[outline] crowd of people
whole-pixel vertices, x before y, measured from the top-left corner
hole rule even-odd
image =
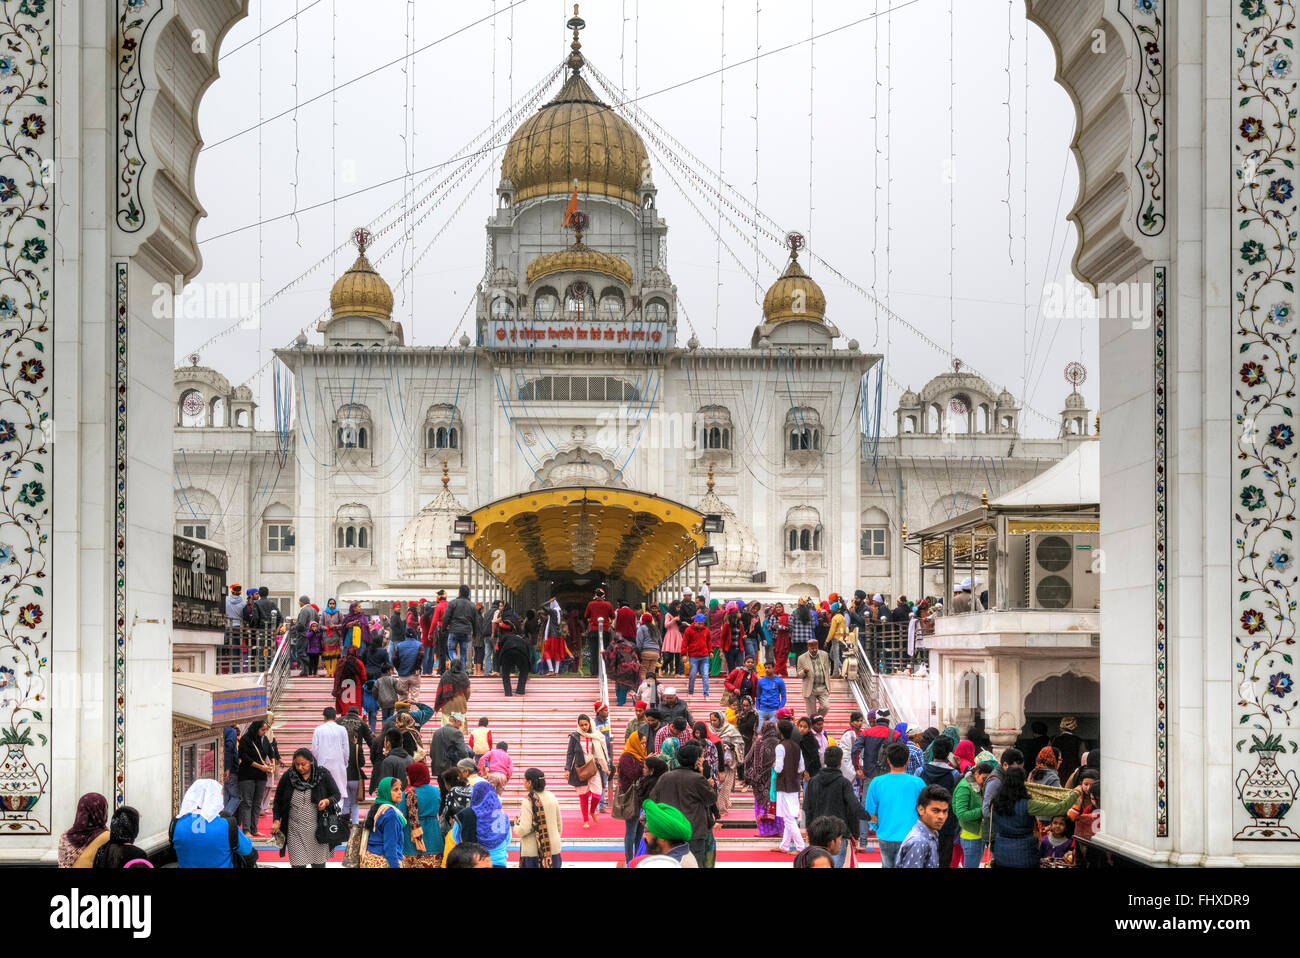
[[[790,664],[812,650],[827,653],[831,669],[826,678],[853,673],[860,648],[876,651],[875,637],[887,634],[899,640],[883,669],[922,667],[917,641],[933,628],[933,616],[944,614],[943,599],[930,596],[915,603],[900,595],[892,606],[882,595],[858,590],[850,597],[832,593],[819,604],[806,595],[791,604],[712,598],[707,580],[697,592],[687,586],[676,600],[616,608],[599,588],[587,603],[564,606],[554,596],[537,609],[512,610],[504,600],[472,601],[466,586],[452,599],[441,589],[433,599],[394,603],[388,614],[366,614],[355,601],[344,611],[332,597],[323,609],[303,594],[295,617],[285,618],[264,587],[246,592],[235,583],[225,601],[229,627],[243,635],[276,634],[298,675],[333,677],[339,689],[360,697],[360,689],[373,689],[391,662],[399,677],[440,674],[458,660],[469,675],[500,676],[507,695],[525,695],[528,676],[595,675],[603,661],[619,706],[635,696],[648,674],[686,679],[690,695],[698,685],[707,697],[711,682],[735,670],[747,656],[758,658],[785,678]],[[962,582],[947,606],[952,614],[984,608],[969,579]],[[393,709],[394,689],[385,683],[385,701],[339,701],[340,713],[350,704]]]
[[[518,841],[522,868],[562,866],[563,820],[553,785],[538,767],[524,771],[525,798],[512,819],[500,801],[515,772],[508,742],[495,738],[486,717],[469,729],[470,675],[501,675],[506,695],[525,695],[528,675],[589,674],[603,660],[620,706],[634,698],[634,715],[617,743],[607,703],[596,702],[569,733],[563,775],[577,795],[584,829],[607,812],[624,823],[624,861],[630,867],[712,867],[716,857],[715,828],[748,790],[758,836],[779,839],[771,851],[792,856],[796,867],[855,867],[873,835],[883,867],[1065,867],[1087,864],[1086,843],[1100,822],[1099,752],[1087,749],[1071,716],[1050,739],[1043,723],[1032,724],[1033,737],[995,757],[983,733],[892,724],[888,709],[855,712],[837,736],[826,726],[830,678],[851,671],[859,634],[888,623],[924,624],[943,605],[935,600],[889,604],[860,590],[848,601],[833,593],[820,605],[803,596],[791,607],[711,598],[705,587],[653,608],[614,607],[599,589],[585,607],[562,609],[555,599],[521,617],[503,602],[471,602],[468,588],[369,617],[353,602],[344,614],[331,598],[323,611],[302,595],[297,616],[286,623],[264,589],[231,588],[226,615],[244,629],[275,629],[301,675],[330,675],[334,696],[307,748],[297,749],[282,773],[272,714],[226,732],[225,781],[199,779],[188,789],[170,831],[172,853],[180,867],[247,867],[257,861],[251,840],[269,837],[293,867],[320,867],[346,842],[344,864],[356,867],[504,867],[511,842]],[[63,867],[144,867],[150,862],[135,846],[140,815],[126,806],[109,815],[103,796],[89,794],[59,845]],[[696,719],[671,680],[709,700],[713,678],[719,707]],[[967,581],[952,602],[953,611],[970,611],[979,601]],[[435,702],[421,703],[420,677],[437,673]],[[802,714],[790,708],[785,680],[800,678]]]

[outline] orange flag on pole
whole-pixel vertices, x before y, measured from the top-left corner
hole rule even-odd
[[[571,197],[566,209],[563,224],[564,227],[569,227],[573,225],[572,223],[574,215],[577,211],[577,186],[579,181],[575,178]]]

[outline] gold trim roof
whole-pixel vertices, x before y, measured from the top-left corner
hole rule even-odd
[[[579,242],[565,249],[541,255],[528,264],[526,278],[529,285],[546,276],[567,271],[582,271],[603,273],[618,279],[630,288],[633,282],[633,269],[625,260],[613,254],[590,248]]]
[[[797,260],[797,255],[793,255],[785,271],[766,293],[763,303],[763,314],[768,323],[795,320],[824,321],[826,309],[826,297],[819,285],[801,269]],[[797,301],[802,292],[802,302]]]
[[[383,319],[391,319],[394,302],[392,290],[383,278],[372,267],[365,255],[361,252],[353,264],[335,283],[330,294],[330,304],[333,317],[352,316],[365,316]]]
[[[649,162],[644,142],[631,125],[598,98],[577,71],[568,78],[556,96],[517,129],[508,144],[502,162],[502,176],[514,185],[516,202],[545,195],[569,196],[576,180],[579,193],[615,198],[640,205],[640,191]]]

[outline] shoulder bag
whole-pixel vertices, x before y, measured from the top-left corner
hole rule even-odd
[[[632,791],[635,784],[624,787],[621,782],[616,782],[613,796],[610,805],[612,817],[619,820],[627,821],[632,818]]]
[[[337,803],[332,803],[324,809],[318,811],[315,838],[318,843],[325,845],[331,850],[340,845],[350,840],[350,821],[340,813]]]
[[[598,772],[598,767],[596,758],[593,753],[582,765],[574,765],[573,770],[580,782],[584,783],[590,780],[596,776]],[[580,735],[577,740],[579,749],[582,748]]]

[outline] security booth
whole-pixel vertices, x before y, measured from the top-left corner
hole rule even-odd
[[[225,764],[224,732],[227,727],[241,728],[255,718],[266,716],[268,700],[264,676],[260,674],[208,675],[193,673],[174,673],[172,683],[172,742],[173,756],[172,815],[177,814],[181,799],[194,781],[207,777],[222,783]]]
[[[1079,736],[1096,745],[1100,729],[1100,583],[1107,561],[1100,548],[1100,467],[1097,441],[1084,443],[1054,467],[990,502],[986,495],[979,507],[917,532],[906,540],[920,560],[923,583],[943,600],[943,611],[933,619],[933,631],[918,640],[930,657],[932,711],[938,725],[954,724],[961,730],[981,728],[999,750],[1029,738],[1032,721],[1054,727],[1064,716],[1076,719]]]

